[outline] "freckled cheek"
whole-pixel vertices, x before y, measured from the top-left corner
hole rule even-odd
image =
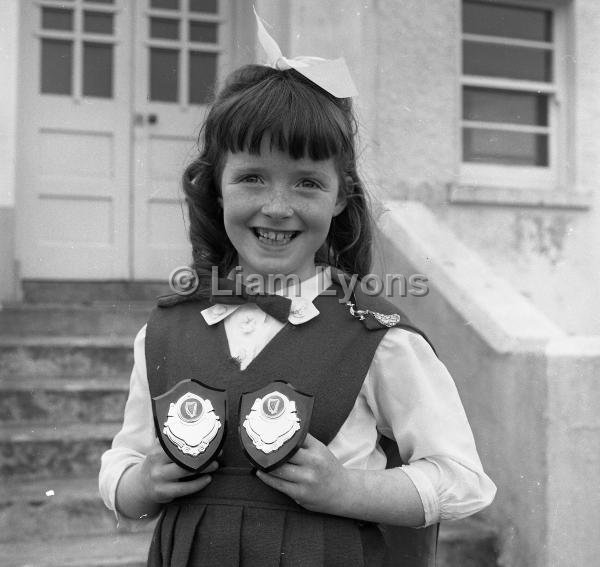
[[[223,208],[225,224],[239,222],[244,222],[259,209],[260,211],[260,205],[256,199],[244,194],[237,192],[229,192],[224,194],[223,199]]]

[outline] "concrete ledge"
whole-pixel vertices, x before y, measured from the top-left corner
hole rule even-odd
[[[28,279],[21,282],[23,290],[23,300],[28,303],[47,303],[90,304],[99,302],[148,301],[154,303],[157,297],[164,294],[172,293],[166,281],[110,280],[106,281],[90,280],[36,280]]]
[[[448,200],[452,203],[479,205],[494,205],[514,207],[520,207],[524,206],[546,208],[569,209],[586,211],[591,208],[593,201],[593,195],[590,191],[585,193],[564,189],[549,190],[530,188],[497,187],[450,184],[448,188]]]
[[[448,229],[442,226],[433,213],[422,204],[414,202],[387,203],[387,209],[379,219],[380,235],[387,253],[385,265],[394,266],[398,264],[390,261],[395,248],[404,259],[397,263],[409,264],[413,271],[427,275],[431,286],[440,291],[469,325],[497,352],[522,352],[539,350],[550,338],[564,336],[563,331],[506,282],[493,273],[487,265]]]
[[[595,533],[600,522],[600,508],[597,504],[598,487],[600,423],[600,337],[570,337],[486,266],[483,260],[467,248],[433,213],[420,203],[387,203],[387,209],[379,219],[375,256],[378,273],[425,274],[429,279],[430,293],[422,298],[409,295],[392,299],[420,327],[428,334],[456,383],[468,415],[485,469],[499,487],[495,503],[482,514],[498,529],[501,546],[499,564],[515,567],[546,567],[550,565],[592,565],[600,554],[600,541]]]

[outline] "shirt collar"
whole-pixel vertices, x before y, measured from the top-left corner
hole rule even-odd
[[[330,287],[332,283],[331,272],[329,267],[318,270],[316,275],[297,284],[293,284],[284,289],[280,289],[276,293],[289,298],[292,302],[288,319],[291,324],[298,325],[306,322],[316,317],[320,313],[312,302],[324,290]],[[229,305],[217,303],[201,311],[203,317],[208,325],[213,325],[225,319],[243,305]]]

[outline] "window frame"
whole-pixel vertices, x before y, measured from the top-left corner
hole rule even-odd
[[[562,54],[566,53],[568,26],[566,6],[564,0],[477,0],[482,3],[548,10],[552,11],[552,64],[553,74],[551,82],[540,82],[516,79],[465,75],[463,71],[463,42],[467,39],[485,38],[489,37],[464,33],[462,29],[462,16],[459,49],[459,134],[458,138],[459,156],[459,185],[468,190],[455,188],[454,194],[460,193],[473,195],[473,188],[501,189],[506,193],[505,189],[533,190],[537,193],[553,191],[566,186],[568,181],[566,163],[570,161],[567,154],[569,146],[567,136],[568,106],[565,102],[569,96],[567,81],[566,67],[562,62]],[[463,101],[465,87],[480,87],[494,89],[504,89],[535,93],[539,92],[548,94],[548,166],[544,167],[477,163],[463,161],[463,132],[468,121],[463,120]],[[548,44],[545,42],[507,39],[506,44]],[[465,3],[461,0],[461,14]]]
[[[181,109],[200,108],[206,108],[210,101],[191,101],[190,75],[192,55],[198,53],[215,55],[216,59],[215,68],[215,85],[219,85],[228,61],[227,46],[230,39],[229,32],[226,28],[229,5],[226,0],[217,0],[217,9],[215,13],[195,11],[190,10],[188,0],[180,1],[178,9],[155,8],[151,6],[151,0],[147,0],[142,11],[144,16],[141,32],[141,40],[144,46],[143,65],[148,82],[147,89],[148,96],[151,97],[151,52],[154,49],[177,52],[177,70],[178,74],[176,100],[148,99],[154,105],[179,105]],[[216,26],[216,42],[203,42],[190,39],[190,27],[192,23],[212,24]],[[167,20],[178,23],[178,36],[174,38],[153,37],[151,33],[152,19]]]
[[[115,49],[118,43],[122,42],[121,32],[117,24],[117,16],[120,9],[117,2],[96,4],[82,0],[76,0],[66,3],[59,3],[48,0],[38,0],[34,2],[38,10],[37,15],[38,19],[34,34],[39,39],[40,63],[38,82],[38,89],[40,94],[49,97],[69,97],[77,103],[81,103],[85,100],[113,101],[117,95],[115,91],[115,80],[116,68]],[[62,92],[42,91],[42,52],[44,40],[69,42],[71,46],[71,66],[69,92]],[[97,95],[85,93],[85,50],[87,45],[97,45],[108,46],[112,47],[111,56],[110,94]],[[71,12],[72,29],[55,29],[48,27],[43,27],[43,9]],[[113,18],[111,32],[85,31],[85,15],[89,13],[109,15]]]

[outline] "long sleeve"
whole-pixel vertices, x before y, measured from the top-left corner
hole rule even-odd
[[[378,444],[380,434],[396,439],[405,466],[397,470],[407,474],[417,489],[422,500],[427,525],[441,520],[458,519],[474,513],[488,505],[495,495],[495,486],[483,471],[468,422],[453,381],[445,368],[422,338],[408,331],[391,328],[381,341],[352,411],[329,447],[345,467],[380,470],[386,467],[386,458]],[[136,337],[134,345],[134,365],[122,428],[115,437],[111,448],[103,455],[100,476],[100,493],[107,506],[114,510],[117,485],[124,471],[144,458],[152,445],[155,436],[145,360],[145,326]],[[275,319],[263,316],[258,321],[261,332],[256,335],[256,347],[248,348],[247,364],[281,326]],[[239,345],[244,332],[235,325],[236,317],[225,322],[229,344]],[[243,306],[237,314],[252,313],[252,308]]]
[[[340,432],[344,436],[344,429],[353,425],[365,430],[366,422],[371,418],[380,434],[396,440],[404,465],[402,469],[410,478],[417,488],[425,510],[426,525],[443,520],[463,518],[480,510],[492,502],[497,488],[483,470],[475,445],[472,433],[455,385],[448,372],[422,337],[406,330],[393,328],[388,331],[379,346],[352,413]],[[368,458],[377,461],[379,456],[375,450]],[[367,458],[367,466],[377,468],[375,463],[368,464]]]
[[[125,409],[122,427],[113,440],[111,448],[102,455],[101,468],[99,476],[99,487],[101,496],[106,506],[111,510],[115,510],[115,501],[117,486],[124,471],[129,467],[141,461],[151,448],[155,437],[149,389],[146,373],[145,352],[144,346],[146,330],[145,325],[135,338],[134,347],[134,365],[131,376],[129,394]]]

